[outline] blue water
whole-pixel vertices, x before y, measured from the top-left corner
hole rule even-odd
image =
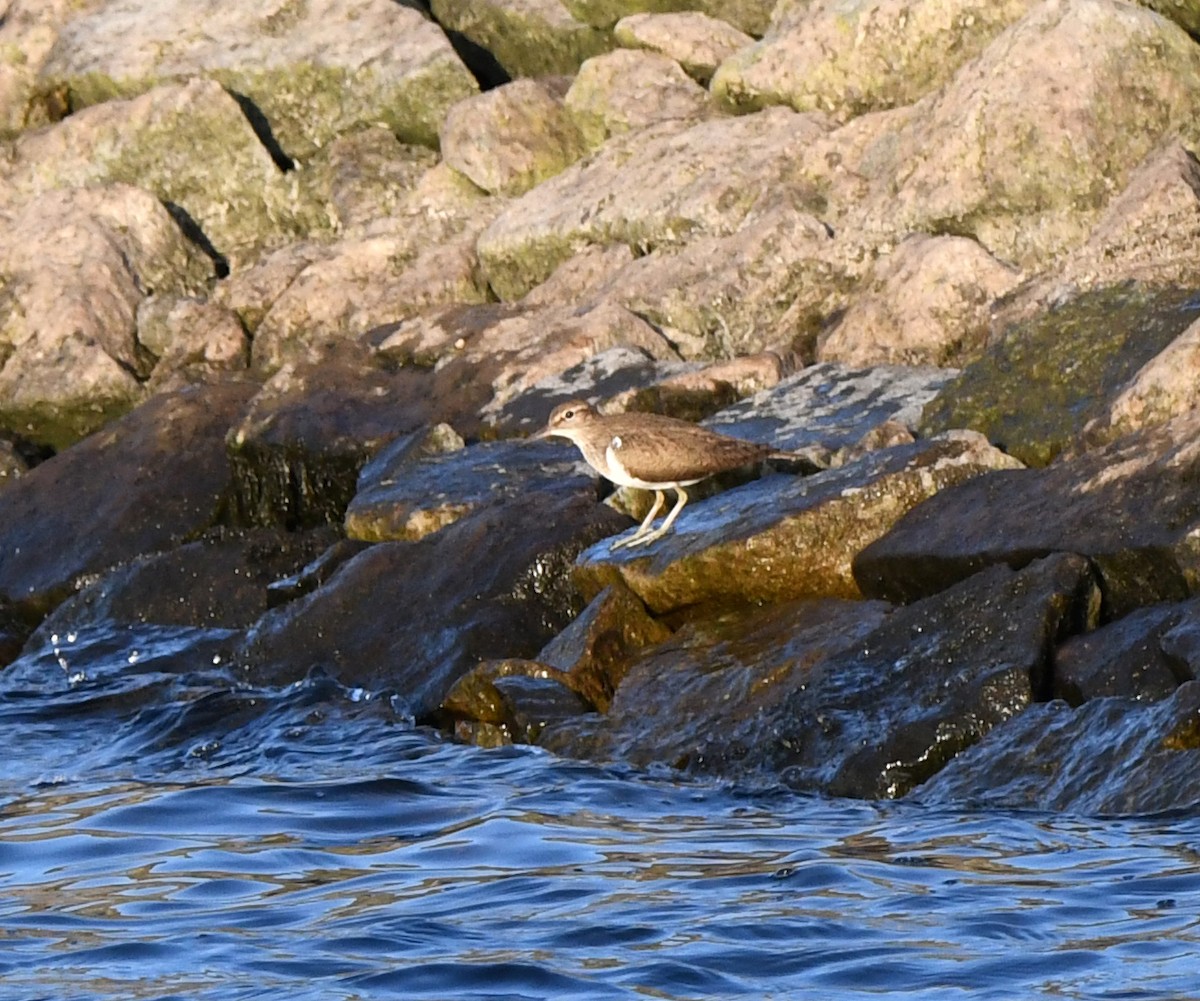
[[[435,998],[439,999],[1024,998],[1168,999],[1200,997],[1200,820],[1190,817],[1108,820],[1042,815],[971,814],[801,797],[779,791],[745,790],[562,761],[533,749],[482,750],[453,744],[398,717],[391,702],[317,677],[280,692],[239,686],[221,634],[146,629],[128,634],[101,626],[82,636],[60,637],[0,674],[0,726],[7,752],[0,770],[0,999]]]

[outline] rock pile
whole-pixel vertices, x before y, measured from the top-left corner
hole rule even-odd
[[[674,768],[839,795],[1124,812],[1193,806],[1200,758],[1200,370],[1200,3],[1111,0],[470,0],[328,0],[248,6],[177,0],[0,0],[0,659],[94,621],[221,630],[244,681],[278,686],[323,669],[348,686],[393,690],[414,720],[481,743],[536,742],[561,754]],[[726,433],[820,456],[821,472],[747,470],[686,508],[674,534],[643,550],[610,552],[607,540],[645,510],[645,497],[599,485],[569,447],[524,439],[569,397],[709,421]]]

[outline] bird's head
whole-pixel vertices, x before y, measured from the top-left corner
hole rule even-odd
[[[559,405],[552,412],[544,429],[532,437],[545,438],[553,436],[563,437],[574,441],[581,430],[597,417],[596,411],[586,402],[579,400],[574,400]]]

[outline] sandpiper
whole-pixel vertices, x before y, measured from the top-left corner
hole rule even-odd
[[[575,400],[557,406],[536,438],[556,436],[570,439],[580,450],[586,462],[602,476],[616,484],[655,491],[655,500],[647,516],[632,536],[616,540],[610,548],[645,545],[662,537],[671,527],[688,500],[685,488],[715,474],[755,463],[771,457],[796,458],[789,453],[780,453],[765,445],[727,436],[682,420],[649,413],[600,414],[586,402]],[[678,500],[662,524],[651,532],[650,526],[663,507],[667,487],[675,490]]]

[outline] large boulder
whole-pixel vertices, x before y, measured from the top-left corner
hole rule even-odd
[[[1195,541],[1200,523],[1200,493],[1195,488],[1200,469],[1196,442],[1200,435],[1200,410],[1194,410],[1163,425],[1136,432],[1105,447],[1043,469],[997,471],[957,485],[931,498],[899,520],[887,534],[861,552],[854,561],[854,576],[865,595],[907,602],[936,592],[977,572],[982,567],[999,562],[1017,568],[1055,551],[1081,553],[1093,562],[1101,582],[1106,617],[1116,617],[1144,604],[1187,598],[1200,585],[1200,561]]]
[[[383,121],[402,139],[436,146],[437,126],[446,109],[478,87],[440,29],[414,7],[385,0],[312,0],[291,8],[223,3],[219,0],[165,0],[149,5],[140,0],[116,0],[75,18],[63,28],[42,70],[42,87],[65,92],[73,110],[117,98],[130,98],[158,86],[205,76],[253,102],[288,156],[306,157],[341,132]]]
[[[146,394],[144,384],[157,364],[156,352],[139,339],[139,311],[148,293],[200,289],[212,268],[185,238],[160,201],[141,189],[118,184],[107,188],[52,190],[8,210],[0,205],[0,427],[35,443],[60,450],[133,408]]]
[[[798,602],[683,628],[671,639],[649,650],[629,668],[606,716],[583,717],[548,728],[539,743],[571,756],[647,765],[660,762],[693,772],[841,796],[885,798],[904,796],[997,726],[1026,708],[1046,684],[1054,641],[1086,627],[1094,585],[1085,559],[1063,554],[1017,572],[997,566],[934,598],[890,612],[878,602]]]
[[[0,493],[0,595],[34,615],[43,615],[69,595],[85,578],[142,555],[173,547],[214,525],[222,515],[230,486],[230,468],[224,447],[225,433],[254,393],[254,385],[235,383],[192,388],[155,397],[109,427],[35,467]]]

